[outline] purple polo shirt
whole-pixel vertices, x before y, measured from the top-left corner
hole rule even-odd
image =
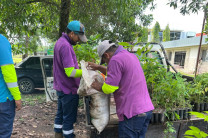
[[[119,121],[123,121],[124,119],[124,115],[128,118],[130,118],[136,115],[153,110],[155,108],[154,107],[151,101],[148,91],[144,74],[142,68],[138,59],[134,54],[130,53],[121,46],[119,46],[115,53],[110,60],[110,61],[107,68],[107,75],[106,84],[108,84],[114,86],[119,86],[118,90],[114,92],[114,96],[116,104],[116,109],[119,120]]]
[[[54,81],[53,86],[55,90],[59,91],[63,91],[63,93],[67,94],[71,93],[73,94],[77,94],[77,90],[79,86],[80,80],[80,78],[76,78],[68,77],[67,76],[65,73],[64,67],[65,68],[74,67],[75,69],[79,69],[75,53],[71,44],[70,45],[71,41],[67,34],[63,33],[62,34],[62,35],[57,41],[54,48],[54,52],[53,67],[53,71]]]

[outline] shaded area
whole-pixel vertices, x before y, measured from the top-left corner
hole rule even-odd
[[[22,95],[23,106],[21,111],[17,112],[16,111],[16,115],[14,123],[14,127],[13,132],[11,138],[54,138],[53,126],[55,114],[56,114],[57,106],[55,102],[45,102],[45,94],[43,90],[39,89],[37,90],[36,90],[34,94],[28,94]],[[80,105],[78,111],[77,123],[75,125],[75,134],[76,134],[78,138],[85,138],[89,137],[89,130],[86,128],[85,121],[84,111],[82,102],[80,99]]]

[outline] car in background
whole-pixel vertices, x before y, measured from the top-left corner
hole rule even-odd
[[[16,71],[17,75],[18,82],[19,88],[21,93],[25,94],[29,94],[34,92],[35,88],[44,88],[44,84],[41,67],[40,63],[40,59],[43,57],[47,57],[47,60],[46,58],[44,66],[47,76],[52,76],[53,58],[53,56],[31,56],[24,59],[24,60],[15,66]]]

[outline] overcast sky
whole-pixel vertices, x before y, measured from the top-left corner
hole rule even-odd
[[[147,13],[152,13],[154,19],[150,26],[147,28],[152,29],[153,27],[157,20],[158,21],[160,25],[161,29],[165,29],[166,25],[169,24],[170,29],[173,30],[191,31],[192,32],[200,33],[202,28],[203,18],[203,12],[201,11],[197,14],[195,14],[191,13],[190,15],[186,15],[184,16],[180,13],[179,9],[174,9],[168,5],[165,4],[169,2],[166,0],[156,0],[157,5],[155,10],[153,12],[151,11],[147,11]]]

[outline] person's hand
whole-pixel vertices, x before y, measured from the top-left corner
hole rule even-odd
[[[91,87],[98,91],[102,92],[102,88],[103,84],[101,83],[96,79],[95,79],[93,83],[92,82]]]
[[[21,109],[22,105],[21,100],[15,100],[16,107],[16,111],[19,111]]]
[[[98,70],[99,66],[99,65],[92,62],[88,62],[88,67],[87,65],[88,69],[97,70]]]

